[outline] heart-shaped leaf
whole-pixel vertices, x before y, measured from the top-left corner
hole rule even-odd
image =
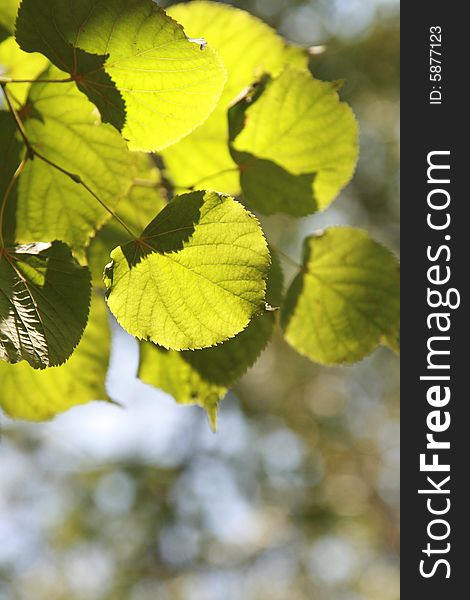
[[[298,351],[317,362],[325,364],[352,363],[372,352],[379,342],[386,344],[398,338],[399,318],[399,274],[397,260],[389,250],[371,238],[365,231],[348,227],[334,227],[305,239],[303,264],[300,272],[293,281],[286,295],[281,312],[281,320],[287,341]]]
[[[222,91],[226,76],[222,61],[212,49],[189,41],[182,28],[151,0],[86,0],[67,4],[60,0],[23,0],[17,20],[16,37],[22,49],[29,52],[38,51],[47,56],[58,68],[69,73],[81,89],[100,110],[103,120],[111,123],[120,130],[132,150],[154,151],[162,149],[180,139],[204,121],[212,111]]]
[[[164,347],[177,350],[209,347],[232,337],[244,329],[253,317],[263,311],[267,276],[270,258],[265,238],[256,219],[240,204],[228,196],[203,191],[179,196],[169,203],[147,227],[138,240],[117,248],[111,254],[112,262],[105,271],[105,280],[109,290],[108,305],[123,328],[136,337],[150,340]]]

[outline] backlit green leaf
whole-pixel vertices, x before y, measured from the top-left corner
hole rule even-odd
[[[286,63],[286,53],[290,64],[300,67],[308,64],[308,54],[303,48],[291,46],[268,25],[249,13],[223,3],[200,0],[176,4],[168,9],[168,14],[183,25],[186,34],[190,37],[202,37],[215,48],[222,58],[228,72],[228,76],[221,100],[226,106],[247,86],[264,73],[279,74]]]
[[[167,350],[149,342],[141,342],[139,372],[140,379],[165,391],[173,396],[177,402],[184,404],[197,404],[206,410],[213,428],[215,429],[218,404],[225,395],[229,387],[254,364],[263,349],[271,338],[274,324],[274,312],[266,311],[261,315],[255,316],[246,329],[230,339],[215,347],[196,350],[177,351]],[[274,259],[268,277],[266,298],[272,307],[280,305],[282,288],[282,273],[278,261]]]
[[[73,83],[50,84],[38,83],[33,86],[24,113],[26,133],[33,146],[47,158],[63,168],[77,175],[112,209],[131,186],[134,175],[134,159],[118,132],[111,125],[101,123],[95,107],[78,91]],[[96,230],[111,216],[86,189],[50,165],[36,157],[27,163],[19,181],[16,220],[16,239],[20,242],[63,240],[75,248],[84,246]],[[52,67],[47,75],[59,77],[64,74]]]
[[[80,339],[88,318],[90,291],[90,275],[87,267],[82,267],[74,260],[68,247],[60,242],[49,243],[37,243],[3,249],[0,255],[0,359],[13,363],[25,360],[33,367],[40,368],[62,364],[70,355]]]
[[[106,400],[105,379],[108,366],[110,346],[110,336],[106,305],[103,298],[94,296],[91,304],[89,320],[79,345],[69,360],[62,366],[39,370],[32,369],[26,362],[10,365],[0,362],[0,405],[5,412],[13,418],[37,421],[49,419],[55,415],[74,406],[94,400]]]
[[[177,350],[209,347],[232,337],[244,329],[252,318],[263,311],[267,274],[270,262],[270,256],[264,236],[256,219],[232,198],[211,192],[195,192],[174,198],[144,230],[138,240],[117,248],[111,253],[112,263],[106,268],[105,279],[109,291],[108,305],[123,328],[136,337],[150,340],[164,347]]]
[[[303,266],[288,290],[281,312],[281,320],[287,341],[298,351],[317,362],[325,364],[352,363],[371,353],[379,343],[388,343],[390,339],[397,339],[399,323],[399,274],[397,261],[390,251],[369,237],[365,231],[346,227],[334,227],[305,239]]]
[[[215,111],[206,122],[189,136],[177,144],[165,150],[164,157],[169,174],[175,184],[183,189],[190,186],[215,189],[234,194],[240,193],[238,168],[229,154],[228,146],[227,110],[231,101],[263,73],[279,74],[285,64],[293,64],[305,68],[307,64],[307,54],[303,49],[288,45],[273,29],[249,13],[221,3],[196,0],[190,3],[182,3],[172,6],[167,12],[183,25],[188,36],[203,37],[215,48],[222,58],[228,73],[226,86]]]
[[[154,386],[173,396],[178,403],[185,404],[195,404],[204,409],[207,413],[213,429],[216,429],[217,408],[220,401],[225,395],[228,387],[210,381],[197,371],[190,363],[185,360],[185,353],[190,351],[180,352],[163,348],[149,342],[140,342],[140,360],[138,376],[144,382]],[[206,350],[198,350],[203,353]]]
[[[17,40],[24,51],[41,51],[61,69],[70,73],[81,89],[99,108],[103,119],[119,128],[133,150],[159,150],[181,139],[208,117],[217,102],[225,81],[225,68],[217,55],[209,46],[201,50],[199,44],[188,41],[181,26],[168,17],[152,0],[84,0],[72,4],[57,0],[23,0],[17,23]]]
[[[353,174],[358,154],[357,125],[351,109],[339,100],[336,83],[318,81],[305,71],[287,66],[278,78],[263,82],[263,91],[254,98],[250,95],[241,101],[236,118],[244,121],[239,125],[240,131],[232,143],[235,157],[240,166],[243,192],[251,206],[267,214],[281,211],[300,216],[326,208],[348,182]],[[269,197],[275,187],[284,190],[273,194],[272,202]],[[293,176],[302,176],[295,184]]]
[[[20,49],[14,37],[9,37],[0,44],[0,75],[6,78],[15,79],[29,79],[34,80],[45,70],[49,62],[46,57],[38,53],[27,53]],[[25,103],[31,83],[9,83],[9,92],[14,103],[17,107]]]
[[[20,0],[3,0],[0,4],[0,41],[7,38],[10,35],[14,33],[14,26]]]

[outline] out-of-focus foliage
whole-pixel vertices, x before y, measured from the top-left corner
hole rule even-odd
[[[250,600],[398,600],[398,358],[385,348],[353,367],[320,368],[295,354],[278,336],[221,407],[218,434],[212,435],[197,408],[178,407],[173,400],[136,381],[137,344],[120,332],[114,342],[114,358],[109,381],[110,390],[128,409],[95,404],[78,408],[48,424],[31,427],[2,420],[0,448],[0,600]],[[304,219],[301,233],[290,217],[267,217],[261,222],[276,245],[298,262],[302,238],[318,227],[341,223],[367,228],[373,236],[397,249],[398,117],[398,38],[397,3],[383,0],[352,1],[242,0],[233,3],[266,19],[291,40],[314,45],[325,44],[325,53],[311,56],[311,71],[323,80],[347,79],[341,97],[351,103],[361,125],[361,155],[354,181],[327,211]]]

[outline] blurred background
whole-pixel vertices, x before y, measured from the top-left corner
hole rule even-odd
[[[125,408],[97,402],[76,408],[46,424],[32,425],[0,419],[0,600],[399,600],[398,560],[399,442],[398,358],[385,348],[351,368],[319,368],[296,354],[278,337],[221,404],[218,433],[213,434],[201,409],[177,405],[170,397],[136,380],[137,350],[136,342],[115,327],[109,391]],[[300,221],[282,216],[262,219],[271,239],[294,259],[299,259],[302,237],[329,224],[360,225],[398,252],[398,182],[399,6],[396,0],[242,0],[231,3],[265,19],[290,40],[308,45],[325,45],[325,52],[311,57],[311,71],[322,80],[346,79],[341,95],[353,106],[361,128],[361,158],[353,181],[329,210]],[[286,263],[287,280],[293,274]]]

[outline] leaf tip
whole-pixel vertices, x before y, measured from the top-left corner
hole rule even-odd
[[[214,434],[217,433],[217,424],[218,408],[218,404],[219,403],[215,402],[211,404],[204,407],[209,423],[211,430]]]

